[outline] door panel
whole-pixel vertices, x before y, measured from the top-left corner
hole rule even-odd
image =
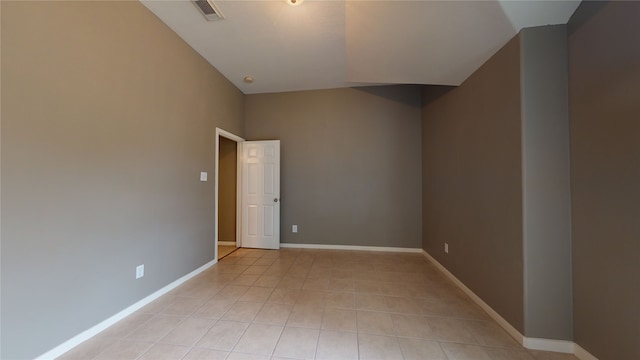
[[[257,206],[253,205],[248,207],[248,221],[246,222],[248,225],[248,229],[247,233],[249,236],[256,237],[258,234],[258,210]]]
[[[270,141],[245,141],[242,145],[242,164],[243,168],[242,189],[242,224],[241,247],[279,249],[280,239],[280,140]]]

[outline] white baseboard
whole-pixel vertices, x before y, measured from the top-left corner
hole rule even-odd
[[[581,360],[599,360],[574,342],[570,341],[555,340],[525,337],[479,297],[463,283],[434,258],[428,254],[425,250],[421,250],[425,257],[433,264],[448,278],[452,281],[464,292],[493,319],[510,335],[527,349],[557,352],[564,353],[572,353]]]
[[[574,343],[574,355],[581,360],[598,360],[596,357],[591,354],[586,350],[577,344]]]
[[[524,336],[507,321],[487,304],[463,283],[434,258],[425,251],[423,249],[422,252],[427,259],[433,264],[448,278],[452,281],[493,319],[510,335],[520,344],[524,345]]]
[[[574,354],[574,343],[571,341],[567,341],[548,339],[536,338],[524,337],[523,346],[528,349],[534,350],[549,351],[563,353]]]
[[[313,244],[304,244],[284,243],[280,243],[280,248],[293,248],[310,249],[333,250],[342,250],[365,251],[390,252],[415,253],[421,253],[424,251],[419,248],[385,247],[360,246],[354,245],[335,245]]]
[[[43,354],[37,357],[36,360],[43,360],[54,359],[60,356],[89,339],[148,304],[177,287],[183,283],[216,264],[217,260],[209,262],[188,274],[178,279],[159,290],[144,298],[114,315],[68,340]]]
[[[229,246],[236,246],[236,242],[234,241],[218,241],[218,245]]]

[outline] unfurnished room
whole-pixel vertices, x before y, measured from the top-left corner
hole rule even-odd
[[[310,360],[352,359],[503,360],[639,360],[640,352],[640,1],[454,0],[168,0],[34,1],[0,0],[0,360],[54,359],[111,360],[139,359]]]

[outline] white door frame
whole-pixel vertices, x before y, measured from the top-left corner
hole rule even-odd
[[[241,143],[246,140],[232,133],[216,127],[215,140],[215,172],[214,176],[215,188],[215,196],[214,247],[214,262],[218,262],[218,235],[219,223],[218,219],[219,205],[219,153],[220,137],[223,137],[233,141],[237,142],[238,146],[237,156],[238,162],[237,166],[236,187],[237,192],[236,201],[236,246],[240,248],[241,232],[241,189],[240,182],[242,178],[241,175]]]
[[[241,210],[242,216],[240,223],[242,227],[241,239],[243,247],[267,249],[280,249],[280,197],[281,193],[280,184],[280,140],[260,140],[258,141],[246,141],[242,143],[242,167],[243,173],[241,199],[242,206]]]

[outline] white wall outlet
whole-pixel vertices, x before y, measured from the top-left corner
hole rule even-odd
[[[297,233],[298,231],[298,226],[296,225],[292,225],[292,231],[293,233]]]
[[[136,267],[136,279],[138,279],[144,276],[144,264],[143,264]]]
[[[202,182],[206,182],[208,178],[208,173],[206,172],[200,172],[200,181]]]
[[[448,254],[449,250],[448,243],[444,243],[444,252]]]

